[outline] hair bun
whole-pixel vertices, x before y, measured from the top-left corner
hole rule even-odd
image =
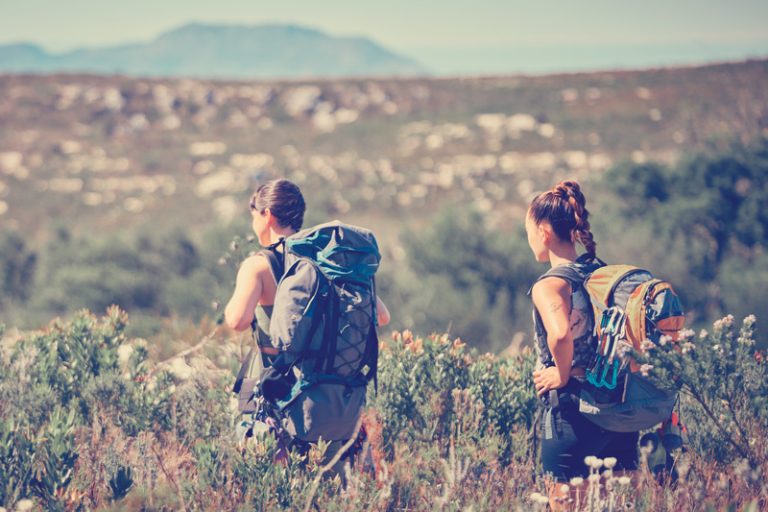
[[[578,182],[572,181],[562,181],[554,187],[554,191],[560,195],[564,198],[571,197],[577,197],[582,194]]]
[[[577,203],[582,209],[585,205],[586,201],[578,182],[566,180],[559,183],[554,187],[553,192],[559,197],[575,206]]]

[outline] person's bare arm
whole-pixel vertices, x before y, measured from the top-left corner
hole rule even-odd
[[[378,295],[376,298],[377,320],[378,326],[382,327],[387,325],[391,321],[390,313],[387,307]]]
[[[567,282],[559,278],[548,278],[540,281],[533,287],[532,298],[547,333],[547,344],[552,355],[555,367],[534,372],[534,381],[537,391],[540,395],[551,389],[557,389],[562,387],[568,382],[572,365],[574,349],[570,328],[571,293],[570,286]]]
[[[245,258],[238,271],[235,289],[225,309],[225,323],[230,327],[239,331],[249,328],[253,319],[254,311],[262,292],[262,288],[260,276],[268,267],[268,263],[263,256],[256,255]]]

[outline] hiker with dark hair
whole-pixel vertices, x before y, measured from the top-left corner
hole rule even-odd
[[[551,269],[538,279],[529,292],[533,301],[535,343],[538,359],[533,379],[537,394],[545,404],[542,426],[541,460],[544,472],[553,475],[555,483],[550,490],[550,503],[553,509],[560,509],[568,494],[562,492],[562,483],[568,483],[573,477],[586,477],[590,472],[584,461],[587,456],[616,458],[614,471],[637,469],[638,460],[638,432],[612,432],[599,427],[579,412],[579,390],[596,350],[596,339],[593,334],[594,315],[589,295],[578,280],[572,281],[563,277],[564,270],[584,277],[603,265],[596,257],[596,244],[591,233],[585,197],[576,181],[563,181],[552,189],[535,196],[529,207],[525,222],[528,241],[537,262],[550,263]],[[578,241],[587,251],[579,257],[576,247]]]
[[[225,309],[224,316],[225,323],[232,329],[239,331],[251,328],[255,345],[245,357],[233,391],[239,395],[238,407],[242,415],[235,432],[241,441],[253,435],[253,428],[265,430],[269,427],[263,422],[254,422],[253,416],[256,406],[254,394],[262,371],[278,353],[278,349],[272,346],[269,336],[269,326],[277,284],[282,274],[282,265],[278,245],[279,241],[301,229],[306,206],[303,196],[298,186],[287,180],[282,179],[270,181],[258,187],[249,202],[252,229],[263,249],[257,253],[249,256],[241,263],[237,275],[235,289]]]
[[[327,386],[317,386],[289,404],[281,403],[279,407],[263,398],[265,385],[279,383],[280,379],[275,378],[274,366],[286,374],[279,377],[293,377],[299,359],[306,358],[306,353],[300,356],[290,351],[313,341],[305,339],[274,339],[271,333],[277,311],[278,323],[284,324],[287,310],[292,304],[277,304],[279,285],[296,265],[286,263],[287,248],[293,247],[285,242],[302,228],[306,205],[301,192],[296,185],[286,179],[277,179],[261,185],[252,196],[249,204],[252,218],[252,228],[264,250],[243,260],[238,272],[235,289],[225,309],[225,323],[236,331],[252,328],[256,345],[244,361],[233,391],[238,394],[240,410],[243,414],[238,433],[245,437],[252,437],[254,429],[274,432],[287,447],[305,452],[310,444],[321,438],[332,443],[328,453],[337,445],[349,439],[361,414],[365,398],[365,386],[353,393]],[[389,313],[383,302],[373,294],[375,305],[370,310],[375,313],[375,325],[383,326],[389,322]],[[290,321],[301,321],[300,315],[308,313],[309,304],[303,310],[290,312]],[[280,366],[289,355],[297,359],[287,369]],[[290,302],[292,295],[283,291],[284,301]]]
[[[252,196],[249,204],[252,220],[251,226],[260,244],[267,249],[247,258],[242,262],[238,271],[235,290],[225,309],[225,323],[237,331],[250,327],[255,315],[257,322],[261,316],[264,320],[261,331],[257,331],[257,339],[260,348],[268,352],[274,352],[265,335],[268,331],[268,321],[277,283],[270,264],[270,257],[267,251],[272,251],[272,246],[281,239],[294,233],[302,227],[305,210],[305,202],[299,188],[288,180],[274,180],[260,186]]]

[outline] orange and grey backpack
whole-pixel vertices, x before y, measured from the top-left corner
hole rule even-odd
[[[620,432],[632,432],[652,427],[670,418],[677,399],[677,392],[658,388],[640,372],[640,366],[632,359],[632,351],[643,353],[646,339],[657,345],[666,341],[675,342],[686,321],[679,298],[670,283],[655,277],[648,270],[628,265],[602,265],[584,279],[563,266],[563,273],[557,275],[569,281],[572,286],[584,286],[592,302],[595,320],[596,353],[586,372],[586,379],[579,392],[579,410],[591,421],[606,430]]]

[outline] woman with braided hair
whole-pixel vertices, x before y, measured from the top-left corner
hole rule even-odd
[[[593,335],[594,319],[589,296],[581,284],[586,276],[603,264],[596,258],[596,244],[591,233],[585,196],[576,181],[563,181],[550,190],[540,194],[533,199],[527,212],[525,224],[529,245],[537,261],[550,264],[550,269],[541,275],[529,292],[533,301],[534,330],[538,362],[533,378],[537,394],[545,405],[542,427],[542,465],[544,472],[552,475],[555,481],[550,493],[550,502],[553,509],[560,509],[568,494],[561,491],[562,483],[590,474],[584,460],[588,456],[616,458],[615,470],[635,470],[638,462],[637,451],[638,433],[620,433],[605,431],[588,420],[578,410],[579,388],[595,350],[596,340]],[[586,252],[579,257],[576,246],[578,242]]]

